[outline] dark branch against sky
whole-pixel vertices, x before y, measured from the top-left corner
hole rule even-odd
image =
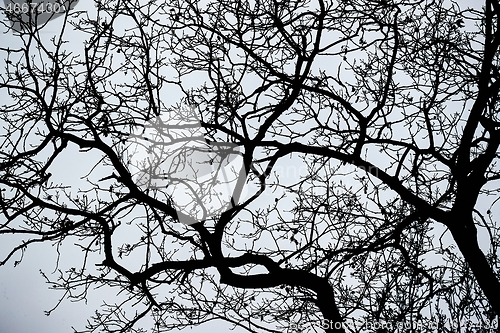
[[[64,13],[43,13],[37,25],[28,16],[31,6],[6,4],[4,25],[6,45],[2,44],[0,159],[0,237],[5,238],[0,265],[18,265],[29,252],[50,244],[54,270],[41,272],[51,287],[65,299],[84,302],[103,291],[103,305],[95,308],[88,323],[75,329],[79,332],[161,332],[219,322],[250,332],[314,331],[359,332],[368,325],[384,324],[387,332],[407,332],[407,324],[419,323],[418,332],[466,331],[471,324],[490,325],[500,314],[497,208],[499,171],[497,165],[500,134],[498,69],[500,2],[488,0],[479,8],[450,1],[213,1],[171,1],[161,2],[96,0],[92,9],[73,2]],[[58,27],[52,35],[45,34],[48,27]],[[70,260],[64,253],[76,253]]]

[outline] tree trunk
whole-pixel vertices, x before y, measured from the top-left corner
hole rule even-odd
[[[493,309],[499,317],[500,315],[500,283],[498,280],[494,271],[487,261],[485,256],[479,246],[477,238],[477,232],[473,224],[472,217],[468,217],[469,221],[462,222],[463,220],[463,215],[461,219],[457,218],[452,221],[448,226],[454,239],[466,261],[473,273],[478,283]]]
[[[324,318],[321,324],[326,333],[345,333],[345,330],[343,328],[343,321],[338,309],[337,305],[335,301],[335,296],[332,288],[329,284],[327,280],[324,280],[324,283],[318,285],[315,290],[317,294],[317,299],[316,304],[322,313]]]

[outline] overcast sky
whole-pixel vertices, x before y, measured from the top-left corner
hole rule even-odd
[[[30,246],[21,264],[13,270],[13,260],[4,267],[0,267],[0,333],[68,333],[73,331],[71,327],[82,329],[88,319],[103,299],[112,299],[115,291],[101,290],[89,294],[89,304],[85,306],[84,302],[72,303],[66,300],[49,316],[44,315],[44,311],[50,309],[55,305],[62,294],[56,291],[48,290],[48,286],[38,271],[43,270],[47,275],[54,271],[56,255],[55,249],[49,244],[37,244]],[[88,163],[87,156],[80,154],[75,154],[74,158],[68,159],[65,164],[60,166],[60,175],[70,177],[68,171]],[[229,331],[229,325],[222,322],[214,322],[188,331],[195,332],[222,332]],[[62,262],[70,262],[72,258],[79,255],[78,250],[70,244],[66,245],[62,254]],[[0,44],[14,47],[18,41],[9,34],[0,34]],[[3,237],[0,246],[0,255],[17,244],[14,238],[10,242]],[[61,19],[59,18],[48,24],[45,30],[48,36],[53,32],[58,30]],[[93,11],[92,2],[81,1],[75,9],[83,10],[87,5],[89,11]],[[232,332],[241,332],[241,328]],[[103,173],[103,177],[108,175]],[[460,3],[468,3],[464,1]]]
[[[5,266],[0,268],[0,333],[66,333],[73,332],[72,327],[83,329],[87,321],[104,299],[109,301],[113,299],[117,290],[102,289],[89,293],[88,304],[64,300],[60,306],[48,316],[43,313],[55,306],[63,293],[48,289],[49,286],[41,274],[40,270],[54,279],[59,275],[54,274],[56,259],[56,249],[50,244],[32,244],[28,249],[20,265],[14,268],[14,258]],[[89,154],[79,154],[74,151],[71,156],[66,158],[62,164],[60,159],[53,173],[58,180],[77,188],[80,181],[76,177],[81,175],[77,170],[81,170],[84,165],[89,166]],[[71,242],[75,240],[68,239],[61,252],[61,267],[69,267],[81,253]],[[205,324],[202,328],[188,329],[192,332],[228,331],[230,326],[222,321]],[[45,27],[43,37],[47,40],[61,29],[62,18],[56,18]],[[18,39],[9,34],[1,33],[0,38],[0,45],[13,48],[21,45]],[[19,239],[2,237],[0,245],[0,252],[1,256],[18,244]],[[92,1],[87,2],[83,1],[77,4],[75,10],[86,10],[91,14],[96,12]],[[71,42],[81,51],[82,41],[75,38]],[[94,174],[94,177],[104,177],[110,174]],[[6,94],[2,88],[0,94]],[[146,324],[145,328],[152,327]],[[2,95],[0,99],[7,97]]]

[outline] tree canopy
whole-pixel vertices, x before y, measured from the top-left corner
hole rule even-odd
[[[61,246],[69,240],[83,251],[72,267],[59,267],[58,276],[45,274],[51,288],[64,291],[64,297],[84,301],[96,286],[120,290],[119,301],[107,299],[81,332],[163,332],[221,319],[250,332],[317,331],[342,332],[490,332],[500,313],[498,197],[500,128],[499,103],[500,1],[489,0],[473,8],[442,0],[399,1],[315,0],[192,1],[94,0],[95,12],[74,8],[57,18],[62,28],[51,39],[44,35],[43,27],[19,18],[19,27],[4,22],[4,31],[14,36],[20,45],[0,46],[4,61],[0,79],[1,102],[0,159],[0,237],[19,239],[18,246],[3,251],[0,264],[18,263],[33,244],[43,242]],[[85,156],[88,164],[65,170],[62,165],[75,156]],[[143,327],[146,317],[153,318],[153,327]],[[147,129],[152,136],[133,141]],[[220,188],[230,184],[229,197]],[[138,159],[137,146],[145,151]]]

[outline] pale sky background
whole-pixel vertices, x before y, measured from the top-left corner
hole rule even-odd
[[[79,330],[83,329],[87,321],[103,300],[113,300],[116,295],[117,290],[101,289],[89,293],[88,304],[63,300],[62,304],[47,317],[44,312],[54,307],[63,293],[48,289],[49,286],[39,271],[41,270],[55,280],[57,274],[50,275],[55,270],[56,257],[56,249],[50,244],[31,244],[28,249],[20,265],[14,268],[14,259],[7,263],[6,266],[0,267],[0,333],[66,333],[73,332],[72,326]],[[89,162],[92,158],[92,153],[81,154],[69,152],[69,156],[64,160],[59,159],[55,166],[54,176],[58,181],[71,185],[75,190],[80,184],[85,186],[85,182],[78,179],[83,173],[71,171],[81,170],[83,166],[89,166]],[[66,268],[82,262],[74,259],[81,256],[81,251],[71,244],[75,239],[68,239],[61,252],[61,267]],[[195,333],[199,332],[216,331],[222,332],[229,331],[229,325],[220,321],[216,321],[188,330]],[[42,35],[48,43],[49,38],[59,31],[62,23],[62,18],[57,18],[47,24]],[[14,47],[19,44],[19,40],[11,35],[2,33],[0,37],[0,45]],[[0,253],[3,254],[18,244],[14,238],[3,237],[0,246]],[[94,1],[82,1],[75,6],[75,10],[87,10],[91,16],[95,12]],[[98,172],[92,176],[97,179],[110,175],[104,171]],[[82,40],[76,38],[71,40],[80,52]],[[70,27],[66,32],[74,35]],[[153,326],[145,324],[144,328],[148,329]],[[6,93],[2,89],[0,98]],[[94,159],[100,158],[95,154]],[[242,331],[237,329],[233,332]]]
[[[44,311],[50,309],[55,305],[62,294],[56,291],[48,290],[48,286],[38,271],[42,270],[49,275],[55,268],[56,251],[48,244],[35,244],[30,246],[19,266],[13,269],[13,259],[5,266],[0,268],[0,333],[73,333],[72,326],[81,330],[103,299],[113,299],[115,291],[102,289],[89,293],[89,302],[87,306],[84,302],[73,303],[66,300],[49,316],[44,316]],[[84,154],[76,154],[64,164],[59,166],[61,171],[60,177],[76,186],[68,171],[88,163],[88,156]],[[229,324],[219,321],[186,330],[194,333],[203,332],[229,332]],[[79,250],[72,246],[65,246],[62,255],[62,268],[65,262],[71,262],[72,258],[79,256]],[[13,46],[17,41],[8,34],[0,34],[0,44]],[[3,236],[0,248],[0,254],[17,244],[13,239],[11,243]],[[61,19],[56,19],[45,27],[49,37],[51,31],[57,31]],[[88,11],[94,10],[91,2],[86,2],[81,1],[75,9],[83,10],[85,6],[89,6]],[[472,4],[472,1],[461,1],[462,4]],[[237,329],[232,332],[243,332],[243,329]],[[108,176],[104,172],[101,177]]]

